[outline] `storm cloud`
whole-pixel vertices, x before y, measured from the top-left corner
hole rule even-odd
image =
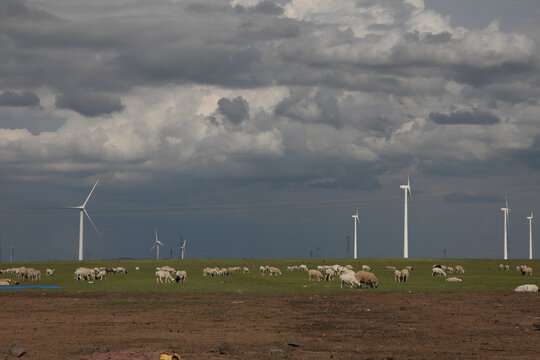
[[[39,97],[35,93],[31,92],[24,91],[19,93],[11,91],[4,91],[0,96],[0,106],[23,107],[39,106],[40,102]]]
[[[496,116],[488,112],[476,111],[459,111],[448,114],[443,114],[434,112],[429,114],[429,119],[438,124],[445,125],[457,125],[461,124],[478,125],[491,125],[499,123],[501,120]]]

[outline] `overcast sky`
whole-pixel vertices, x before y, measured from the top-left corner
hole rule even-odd
[[[180,236],[188,237],[187,256],[201,258],[293,258],[346,256],[346,236],[353,237],[353,213],[359,209],[359,257],[401,257],[403,253],[403,191],[398,187],[410,176],[413,196],[409,203],[409,256],[423,258],[453,257],[460,258],[502,258],[504,194],[510,206],[509,258],[528,258],[528,216],[532,208],[540,214],[540,51],[540,4],[535,0],[505,1],[501,0],[455,1],[433,0],[201,0],[191,1],[137,0],[1,0],[0,7],[0,228],[2,260],[7,262],[11,246],[17,260],[77,259],[79,213],[52,207],[81,205],[98,177],[100,182],[86,207],[102,236],[85,221],[85,256],[91,258],[150,258],[155,227],[165,247],[160,254],[177,258]],[[534,257],[540,257],[540,243],[534,247]]]

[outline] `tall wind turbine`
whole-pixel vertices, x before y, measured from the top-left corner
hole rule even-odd
[[[180,246],[181,252],[181,259],[183,260],[185,255],[186,243],[187,239],[185,237],[183,240],[183,244],[184,245]]]
[[[505,195],[505,207],[500,210],[504,212],[504,260],[508,260],[508,235],[507,230],[508,214],[510,211],[507,200]]]
[[[404,190],[404,258],[408,258],[408,201],[408,196],[412,197],[410,182],[409,175],[408,177],[408,181],[406,185],[400,185],[400,188]]]
[[[532,221],[534,217],[533,216],[533,212],[531,208],[531,214],[527,218],[529,221],[529,259],[532,260]]]
[[[151,253],[155,248],[156,250],[156,259],[160,260],[159,259],[159,247],[164,245],[163,243],[159,241],[157,233],[157,230],[155,230],[155,241],[153,246],[150,250]]]
[[[357,224],[359,223],[358,210],[357,208],[356,210],[356,214],[353,214],[352,217],[354,220],[354,251],[353,256],[354,254],[354,259],[357,259]]]
[[[79,261],[83,260],[83,231],[84,215],[86,215],[99,236],[99,232],[96,227],[86,210],[86,206],[91,196],[99,181],[98,179],[87,197],[83,204],[79,206],[71,207],[60,207],[66,209],[77,209],[80,211],[80,215],[79,238],[79,252],[78,259]]]

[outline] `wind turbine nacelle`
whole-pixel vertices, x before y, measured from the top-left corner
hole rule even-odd
[[[405,185],[400,185],[400,188],[406,190],[404,189],[409,189],[409,186]]]

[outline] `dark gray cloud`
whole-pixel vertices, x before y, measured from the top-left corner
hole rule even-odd
[[[218,107],[217,111],[221,114],[230,122],[234,124],[238,124],[249,118],[249,105],[247,101],[240,96],[230,100],[227,98],[221,98],[218,102]]]
[[[93,117],[104,115],[109,115],[115,112],[120,112],[124,110],[125,106],[122,104],[121,99],[113,95],[101,93],[70,92],[66,94],[56,95],[56,107],[62,109],[69,109],[77,112],[84,116]]]
[[[499,117],[488,112],[474,110],[473,112],[467,111],[459,111],[448,114],[444,114],[435,112],[429,113],[429,119],[438,124],[445,125],[458,125],[462,124],[475,125],[491,125],[499,123],[501,121]]]
[[[11,91],[4,91],[0,96],[0,106],[23,107],[40,106],[40,99],[35,93],[27,91],[23,91],[19,93]]]
[[[443,200],[450,203],[502,203],[505,201],[504,196],[497,195],[493,194],[471,193],[463,192],[455,192],[444,195]]]
[[[260,13],[270,15],[282,15],[283,13],[283,8],[274,2],[269,0],[263,0],[259,2],[253,7],[253,12]]]

